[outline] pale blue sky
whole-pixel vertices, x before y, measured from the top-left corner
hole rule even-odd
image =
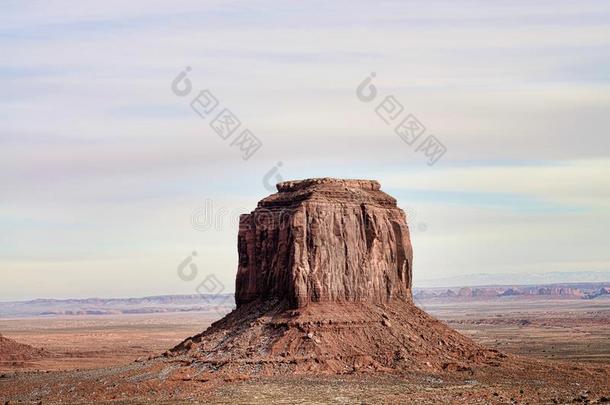
[[[194,292],[198,283],[181,281],[176,274],[177,265],[195,249],[201,278],[212,272],[232,291],[237,261],[235,220],[225,220],[220,230],[195,230],[190,215],[211,198],[217,211],[248,212],[268,193],[261,179],[280,160],[283,179],[329,176],[377,179],[410,215],[415,249],[415,280],[462,274],[610,270],[610,2],[526,1],[369,2],[357,1],[317,2],[126,1],[82,2],[4,1],[0,7],[0,243],[0,300],[44,297],[125,296]],[[188,65],[194,91],[210,89],[264,144],[248,162],[188,106],[192,97],[179,98],[170,91],[171,81]],[[432,167],[373,112],[378,100],[392,94],[448,147],[446,155]],[[356,99],[356,87],[373,71],[380,97],[370,105]]]

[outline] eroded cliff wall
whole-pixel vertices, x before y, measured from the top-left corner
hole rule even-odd
[[[395,199],[380,190],[379,182],[368,180],[346,180],[325,178],[278,183],[278,192],[260,201],[254,212],[241,216],[238,240],[239,264],[236,282],[236,302],[238,306],[256,299],[284,298],[295,308],[306,306],[309,302],[342,301],[367,301],[382,303],[394,299],[411,301],[412,261],[412,248],[404,212],[397,207]]]

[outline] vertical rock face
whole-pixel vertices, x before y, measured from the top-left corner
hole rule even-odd
[[[411,302],[411,284],[412,248],[404,212],[397,207],[395,199],[380,190],[379,182],[369,180],[347,180],[324,178],[285,182],[277,184],[278,192],[260,201],[254,212],[241,216],[238,240],[239,265],[236,281],[236,302],[238,307],[254,300],[285,299],[294,308],[303,307],[312,302],[361,302],[384,303],[394,299]]]

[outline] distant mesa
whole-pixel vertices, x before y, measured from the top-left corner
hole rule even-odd
[[[415,300],[440,300],[451,301],[460,300],[464,301],[471,300],[483,300],[509,298],[538,299],[536,298],[551,299],[582,299],[587,300],[610,296],[610,288],[607,283],[589,283],[552,284],[547,285],[515,286],[464,287],[458,288],[421,288],[415,289],[414,296]]]

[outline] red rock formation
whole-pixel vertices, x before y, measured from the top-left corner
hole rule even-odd
[[[469,370],[472,364],[497,364],[505,355],[482,348],[413,305],[411,293],[412,249],[404,213],[397,207],[395,199],[382,192],[377,181],[324,179],[279,183],[277,193],[261,200],[253,213],[241,217],[238,241],[239,265],[236,283],[237,309],[200,334],[187,339],[164,355],[171,361],[196,366],[197,372],[260,373],[343,373],[358,370]]]
[[[260,201],[255,211],[240,218],[240,227],[238,239],[239,265],[236,283],[236,302],[239,306],[257,299],[286,298],[293,308],[306,306],[309,302],[355,302],[366,301],[382,303],[395,299],[411,301],[411,283],[412,249],[404,213],[396,204],[396,200],[382,191],[378,182],[369,180],[342,180],[325,178],[286,182],[277,185],[278,192]]]

